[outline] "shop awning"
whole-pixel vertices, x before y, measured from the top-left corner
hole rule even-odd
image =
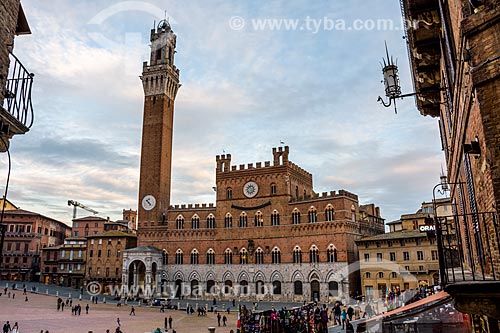
[[[376,328],[382,329],[382,324],[388,322],[408,318],[412,318],[421,312],[429,310],[437,306],[451,302],[451,297],[448,293],[441,291],[430,296],[415,302],[386,313],[373,317],[363,323],[359,323],[358,326],[363,326],[371,332],[373,331],[378,332]],[[364,331],[358,330],[359,333]]]

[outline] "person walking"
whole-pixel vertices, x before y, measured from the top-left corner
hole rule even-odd
[[[86,314],[88,314],[89,309],[89,305],[88,302],[85,308],[86,310]]]
[[[368,318],[372,317],[372,308],[370,304],[371,303],[368,303],[365,308],[365,314]]]
[[[219,312],[217,315],[218,326],[220,327],[221,325],[221,316]]]
[[[225,316],[224,314],[222,319],[223,323],[223,326],[228,326],[226,325],[227,319],[226,314]]]
[[[117,324],[119,328],[121,326],[120,322],[120,318],[118,316],[117,320]]]
[[[341,325],[341,321],[340,316],[341,318],[341,312],[340,303],[338,302],[337,301],[334,305],[333,312],[334,310],[334,318],[335,325]]]
[[[18,333],[19,331],[18,322],[15,322],[14,327],[13,325],[12,330],[11,332],[14,333]]]
[[[347,313],[345,309],[342,309],[341,316],[342,325],[342,329],[344,329],[344,325],[345,327],[347,317]]]
[[[133,305],[131,308],[131,310],[129,314],[130,315],[132,315],[132,313],[135,317],[136,313],[135,315],[135,309]]]
[[[169,328],[172,329],[172,324],[173,320],[171,316],[169,316],[168,320]]]
[[[352,319],[354,312],[354,310],[350,305],[347,310],[347,315],[349,320],[352,321]]]
[[[9,321],[6,321],[6,322],[3,327],[3,331],[4,333],[8,333],[12,330]]]

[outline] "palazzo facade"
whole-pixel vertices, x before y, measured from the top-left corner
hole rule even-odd
[[[124,251],[122,280],[125,285],[138,287],[147,293],[163,291],[170,296],[212,299],[216,293],[216,297],[298,301],[342,299],[360,290],[358,259],[355,240],[384,232],[384,222],[375,204],[360,205],[357,195],[344,190],[319,193],[314,192],[312,175],[289,160],[289,146],[272,148],[272,160],[244,165],[231,165],[231,154],[216,156],[216,204],[170,205],[171,166],[174,100],[178,87],[179,72],[173,62],[176,38],[167,22],[163,20],[151,33],[151,53],[150,64],[145,63],[142,79],[145,96],[139,194],[138,247]]]

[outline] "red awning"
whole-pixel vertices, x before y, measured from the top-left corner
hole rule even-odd
[[[366,321],[366,325],[367,324],[381,320],[382,320],[388,317],[408,312],[413,309],[415,309],[421,306],[427,306],[432,305],[429,303],[436,303],[447,298],[450,298],[450,295],[444,291],[440,291],[430,296],[410,304],[396,309],[392,311],[373,317]]]

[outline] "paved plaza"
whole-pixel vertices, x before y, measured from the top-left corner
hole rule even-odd
[[[38,333],[42,330],[47,330],[51,333],[87,333],[91,331],[95,333],[105,333],[108,328],[113,333],[117,326],[117,318],[120,318],[121,328],[124,333],[135,333],[152,332],[158,327],[163,328],[165,317],[173,316],[173,327],[178,333],[191,332],[208,332],[207,327],[212,326],[217,326],[217,319],[215,313],[210,313],[205,317],[199,317],[195,314],[188,316],[185,311],[166,310],[161,314],[158,308],[144,307],[135,307],[137,316],[129,316],[131,306],[116,307],[116,304],[94,304],[84,301],[80,302],[82,309],[80,317],[72,315],[70,307],[65,307],[63,311],[57,311],[57,297],[53,296],[41,295],[28,293],[28,302],[25,301],[22,290],[10,291],[11,297],[5,295],[0,296],[0,319],[2,324],[9,319],[11,325],[18,321],[20,333]],[[227,327],[217,328],[216,332],[226,333],[232,329],[236,331],[236,324],[237,318],[236,313],[230,313],[228,317]],[[84,313],[86,304],[90,305],[89,314]],[[73,305],[78,304],[79,300],[73,299]],[[12,297],[15,293],[15,298]]]
[[[217,301],[218,310],[230,308],[231,314],[224,313],[228,318],[226,327],[218,327],[216,314],[210,311],[206,317],[198,317],[196,313],[192,315],[187,315],[185,310],[166,310],[162,314],[158,307],[143,306],[139,307],[137,302],[133,302],[136,312],[136,316],[130,316],[131,304],[118,307],[115,301],[108,297],[104,305],[104,296],[99,296],[98,304],[93,304],[90,300],[90,295],[84,290],[80,301],[80,290],[52,285],[45,285],[40,283],[26,282],[17,283],[16,290],[12,290],[13,282],[1,281],[0,316],[1,325],[8,320],[13,324],[18,322],[21,333],[38,333],[42,330],[51,333],[87,333],[91,331],[95,333],[105,333],[108,328],[113,333],[117,326],[117,318],[120,318],[121,330],[125,333],[139,333],[152,332],[158,327],[163,329],[165,317],[171,316],[173,320],[173,328],[178,333],[188,332],[195,333],[208,332],[208,326],[216,327],[216,333],[228,333],[232,329],[236,332],[237,315],[236,308],[231,306],[231,302]],[[63,311],[57,311],[57,298],[61,297],[65,302],[71,294],[73,305],[80,304],[82,307],[81,316],[72,316],[70,307],[65,307]],[[277,308],[298,306],[300,303],[259,302],[259,310],[267,310],[273,307]],[[179,305],[181,309],[185,309],[187,304],[212,307],[212,302],[208,301],[184,300],[174,300],[174,304]],[[330,326],[328,332],[342,332],[341,326]],[[26,302],[23,293],[23,284],[27,289],[28,302]],[[241,302],[248,307],[252,308],[252,302]],[[8,286],[8,292],[10,296],[4,294],[4,286]],[[90,307],[89,314],[86,314],[85,308],[88,303]],[[29,292],[34,287],[37,293]],[[358,321],[353,321],[354,327]]]

